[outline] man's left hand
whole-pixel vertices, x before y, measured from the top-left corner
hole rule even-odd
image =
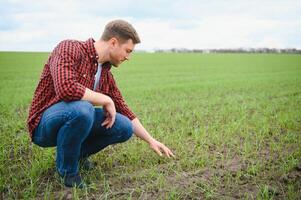
[[[160,155],[161,157],[163,152],[168,158],[172,157],[176,157],[175,156],[170,149],[163,144],[158,141],[154,139],[155,140],[152,140],[149,144],[152,149],[159,155]]]

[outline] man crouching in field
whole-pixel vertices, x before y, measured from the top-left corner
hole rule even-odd
[[[152,149],[161,156],[163,152],[167,157],[174,156],[170,149],[163,144],[154,139],[146,130],[135,115],[126,104],[117,86],[110,70],[112,65],[117,67],[124,61],[129,60],[129,57],[136,44],[141,43],[138,35],[132,25],[125,21],[121,20],[115,20],[107,24],[101,37],[97,42],[91,38],[86,41],[66,40],[58,44],[50,55],[45,65],[32,102],[27,123],[31,139],[36,144],[42,147],[52,147],[57,146],[56,163],[56,167],[59,174],[64,179],[64,184],[68,187],[85,187],[79,174],[79,163],[85,169],[91,169],[95,166],[88,159],[89,156],[100,151],[109,145],[126,141],[131,137],[133,132],[139,137],[148,143]],[[103,106],[101,108],[93,106]]]

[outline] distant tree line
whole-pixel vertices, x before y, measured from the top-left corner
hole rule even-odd
[[[177,48],[173,48],[171,49],[164,50],[162,49],[158,49],[154,51],[156,52],[160,52],[183,53],[282,53],[297,54],[301,54],[301,49],[291,48],[280,49],[272,48],[238,48],[232,49],[228,48],[220,49],[195,49]]]

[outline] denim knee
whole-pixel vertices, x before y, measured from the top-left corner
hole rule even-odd
[[[131,137],[133,134],[133,127],[132,123],[128,118],[124,116],[122,120],[121,127],[121,129],[122,135],[120,139],[122,140],[119,142],[124,142],[131,138]]]
[[[77,101],[74,105],[74,114],[76,115],[75,117],[87,122],[92,124],[94,120],[94,114],[95,110],[93,105],[90,102],[86,101]]]

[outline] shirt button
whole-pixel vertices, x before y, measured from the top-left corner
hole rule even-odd
[[[90,56],[90,58],[93,58],[93,56]]]
[[[97,66],[97,63],[95,63],[95,66]]]

